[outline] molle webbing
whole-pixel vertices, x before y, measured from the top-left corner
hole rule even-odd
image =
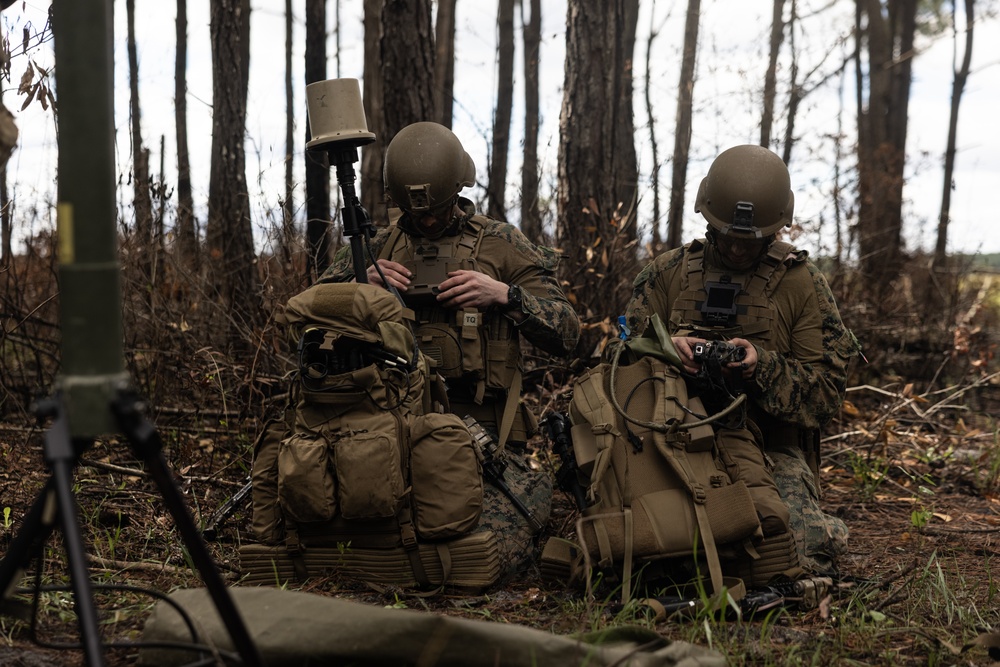
[[[686,255],[682,279],[683,289],[673,304],[671,319],[673,332],[712,332],[727,337],[742,336],[759,340],[768,340],[771,336],[775,313],[770,301],[770,295],[780,281],[787,267],[784,261],[793,249],[793,245],[783,242],[776,242],[771,244],[765,257],[759,262],[753,273],[740,274],[706,267],[704,261],[705,245],[693,243]],[[705,323],[702,308],[708,296],[706,283],[721,280],[725,276],[731,283],[740,285],[741,289],[735,299],[736,313],[727,326],[715,326]]]
[[[299,557],[309,575],[317,576],[332,572],[342,572],[349,576],[376,584],[413,588],[423,584],[414,576],[413,559],[402,546],[371,547],[345,543],[328,537],[326,541],[312,540]],[[491,531],[482,531],[445,543],[420,543],[412,553],[420,563],[424,575],[431,586],[447,585],[479,591],[493,584],[500,576],[502,563],[495,537]],[[282,585],[300,580],[292,557],[284,546],[246,544],[240,547],[240,565],[244,576],[242,585]]]

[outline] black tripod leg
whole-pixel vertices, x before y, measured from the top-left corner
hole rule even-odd
[[[112,403],[112,409],[130,442],[137,457],[144,461],[149,472],[158,486],[168,510],[171,514],[223,622],[229,633],[235,648],[248,667],[263,667],[263,661],[214,563],[207,546],[187,509],[184,499],[174,481],[162,455],[159,437],[153,425],[139,413],[137,398],[128,394],[123,394]]]
[[[0,562],[0,589],[4,600],[8,599],[20,582],[26,569],[42,545],[55,529],[56,510],[53,481],[50,477],[45,487],[40,493],[24,518],[8,549]]]
[[[72,463],[61,461],[52,463],[53,477],[58,503],[62,529],[75,601],[75,606],[87,664],[91,667],[97,667],[104,664],[98,620],[82,538],[82,531],[78,522],[77,506],[72,491],[73,482]]]
[[[87,666],[98,667],[104,664],[97,617],[75,499],[72,492],[74,467],[78,458],[70,435],[65,415],[60,410],[54,423],[45,436],[45,453],[52,475],[27,514],[25,520],[0,564],[0,586],[6,599],[18,584],[23,573],[55,528],[58,519],[62,528],[74,594],[74,600]]]

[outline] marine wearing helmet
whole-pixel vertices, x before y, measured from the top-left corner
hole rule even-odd
[[[452,221],[448,211],[455,206],[461,189],[475,184],[475,165],[455,134],[444,126],[431,122],[418,122],[404,128],[392,139],[386,151],[384,162],[384,182],[389,197],[399,208],[426,223],[419,226],[420,235],[429,238],[438,238],[447,232]]]

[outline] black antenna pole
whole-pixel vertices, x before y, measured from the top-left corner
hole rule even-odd
[[[335,167],[344,202],[342,212],[343,232],[350,242],[356,283],[367,282],[367,264],[364,252],[374,229],[367,213],[360,204],[355,188],[356,175],[352,164],[358,160],[358,147],[375,142],[375,135],[368,131],[358,79],[342,78],[315,82],[306,86],[309,126],[314,138],[307,142],[307,149],[321,149],[327,152],[330,164]]]
[[[341,211],[344,235],[348,237],[350,243],[356,283],[367,282],[366,260],[364,255],[365,249],[373,234],[373,227],[368,214],[361,205],[355,189],[356,174],[353,165],[358,159],[357,148],[328,148],[328,152],[330,164],[335,166],[338,183],[341,189],[344,205]]]

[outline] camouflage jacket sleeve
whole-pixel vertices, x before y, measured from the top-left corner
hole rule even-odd
[[[841,405],[844,397],[849,363],[860,349],[857,339],[843,324],[832,293],[823,274],[809,260],[791,266],[773,296],[780,317],[790,324],[790,350],[786,352],[757,348],[759,361],[754,375],[746,389],[761,409],[778,419],[807,428],[818,428],[831,419]]]
[[[671,305],[679,289],[679,270],[683,262],[685,246],[659,255],[642,269],[633,282],[633,293],[625,311],[626,325],[635,337],[643,333],[649,317],[657,313],[665,323],[670,320]]]
[[[580,334],[580,321],[555,277],[560,255],[550,248],[535,246],[515,227],[506,223],[499,223],[489,229],[483,241],[484,246],[480,254],[494,253],[507,255],[499,278],[509,284],[521,286],[523,293],[523,312],[528,315],[526,320],[516,326],[520,334],[535,346],[551,354],[563,356],[571,354],[576,347]],[[506,253],[502,250],[491,251],[488,245],[493,245],[501,241],[506,247]]]
[[[318,282],[331,283],[351,282],[355,279],[353,259],[351,246],[348,244],[341,248],[336,254],[331,264],[322,275]],[[371,241],[373,255],[378,256],[389,235],[390,228],[384,227],[379,229]],[[366,250],[365,265],[370,267],[371,261]]]

